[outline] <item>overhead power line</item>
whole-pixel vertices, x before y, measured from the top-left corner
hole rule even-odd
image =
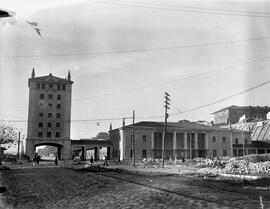
[[[119,120],[123,120],[123,118],[127,119],[131,119],[133,117],[123,117],[119,118],[106,118],[90,119],[82,119],[66,120],[50,120],[50,122],[69,122],[73,123],[74,121],[74,123],[79,122],[95,122],[93,123],[104,121],[110,121]],[[42,120],[31,120],[29,121],[25,119],[23,120],[6,120],[2,119],[2,121],[0,118],[0,121],[13,122],[23,123],[27,122],[32,123],[42,122]]]
[[[270,39],[270,37],[256,37],[258,38],[254,38],[239,40],[233,40],[214,42],[209,42],[197,44],[193,44],[174,46],[152,48],[134,49],[120,50],[110,51],[90,52],[67,53],[51,54],[38,54],[18,55],[1,55],[0,57],[5,58],[23,58],[44,57],[59,57],[80,56],[88,56],[109,55],[113,55],[131,53],[139,53],[161,51],[173,50],[184,49],[195,48],[206,47],[223,45],[227,45],[239,43],[243,43],[253,41],[267,40]]]
[[[170,115],[177,115],[190,112],[193,111],[207,107],[230,99],[246,93],[256,89],[260,87],[264,86],[270,83],[270,80],[269,80],[267,81],[266,81],[262,83],[250,88],[240,92],[226,97],[215,101],[207,104],[196,107],[182,112],[183,113],[176,113]]]
[[[266,56],[261,58],[248,61],[243,63],[227,66],[220,68],[222,69],[217,69],[201,73],[186,76],[182,76],[176,79],[166,81],[144,86],[133,88],[128,89],[119,91],[111,92],[94,96],[86,97],[84,98],[72,99],[72,102],[75,102],[75,104],[79,104],[77,103],[80,102],[93,99],[116,95],[118,94],[130,92],[155,87],[157,86],[169,84],[174,82],[179,81],[195,78],[211,74],[211,73],[220,72],[226,70],[235,69],[235,68],[250,64],[263,61],[269,59],[270,57],[270,56]],[[12,116],[8,115],[11,117],[20,117],[18,116]],[[15,103],[7,103],[10,105]],[[18,102],[16,103],[17,105],[18,103]],[[2,114],[0,114],[0,115],[4,115]]]
[[[170,114],[171,115],[178,115],[190,112],[201,109],[206,107],[211,106],[218,103],[225,101],[238,96],[244,94],[261,87],[266,85],[270,83],[270,80],[269,80],[255,86],[245,90],[232,95],[226,97],[215,101],[210,103],[198,106],[184,111]],[[145,119],[150,118],[148,119],[160,118],[165,117],[160,115],[161,116],[140,117],[136,117],[140,119]]]
[[[4,114],[0,113],[0,116],[6,116],[11,117],[24,119],[22,118],[24,117],[12,115],[6,114]]]
[[[201,7],[187,6],[172,4],[164,4],[165,1],[162,1],[162,3],[155,1],[155,3],[150,2],[138,2],[122,0],[118,0],[118,2],[129,3],[133,3],[145,5],[145,4],[159,6],[165,6],[165,8],[170,7],[176,8],[174,7],[180,8],[191,9],[196,11],[197,10],[213,11],[216,12],[222,12],[230,14],[230,13],[243,14],[250,14],[255,15],[253,14],[260,15],[270,15],[270,12],[261,12],[251,11],[235,10],[231,10],[221,9],[211,8]]]
[[[198,106],[184,111],[170,114],[171,115],[178,115],[190,112],[204,108],[230,99],[238,96],[249,92],[266,85],[270,83],[270,80],[264,82],[250,88],[240,92],[223,98],[207,104]],[[93,122],[106,121],[119,120],[123,120],[123,118],[127,119],[131,119],[133,117],[120,117],[116,118],[106,118],[92,119],[88,119],[70,120],[64,120],[66,121],[61,120],[59,121],[64,122]],[[165,117],[162,115],[158,115],[160,116],[139,117],[135,117],[138,119],[154,119],[161,118]],[[29,122],[26,120],[0,120],[0,121],[13,122]],[[32,122],[39,122],[37,121],[29,121]],[[54,120],[56,121],[54,122],[58,121],[60,120]]]
[[[142,86],[140,87],[132,88],[124,90],[108,93],[94,96],[76,99],[71,100],[74,102],[79,102],[93,99],[102,97],[115,95],[128,92],[142,90],[140,89],[145,89],[154,87],[171,83],[178,81],[180,81],[190,79],[207,75],[212,73],[219,72],[226,70],[232,69],[246,65],[258,62],[269,59],[270,57],[270,56],[266,56],[266,57],[261,58],[248,61],[243,63],[232,65],[217,69],[209,71],[191,75],[186,76],[175,79],[162,82],[154,84]]]
[[[234,16],[246,17],[259,18],[270,18],[270,16],[264,15],[247,14],[237,13],[233,13],[213,11],[203,11],[187,9],[183,9],[168,7],[163,7],[151,6],[151,4],[144,3],[144,4],[137,3],[133,3],[131,4],[127,2],[128,3],[114,2],[106,2],[102,1],[97,2],[97,1],[93,3],[96,3],[112,5],[117,5],[131,7],[139,8],[143,8],[159,10],[166,10],[176,12],[196,13],[215,15],[219,15]]]

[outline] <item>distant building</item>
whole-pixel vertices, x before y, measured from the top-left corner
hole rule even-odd
[[[70,127],[71,113],[71,102],[72,84],[70,71],[65,79],[53,76],[51,73],[47,76],[35,77],[35,72],[33,68],[31,77],[28,82],[29,92],[28,126],[27,130],[26,149],[26,154],[30,157],[32,157],[35,151],[35,147],[41,145],[52,145],[58,147],[58,154],[59,159],[70,159],[71,157]]]
[[[245,123],[247,122],[241,122],[231,125],[230,126],[232,130],[236,130],[240,131],[249,132],[251,133],[251,143],[247,143],[247,141],[243,141],[243,140],[247,140],[246,138],[242,139],[237,137],[233,138],[234,156],[241,156],[243,148],[244,148],[245,152],[244,154],[257,154],[270,153],[270,120],[262,120],[264,121],[251,122]]]
[[[83,160],[90,159],[91,155],[94,159],[95,160],[99,160],[103,158],[106,154],[108,160],[110,160],[112,155],[111,152],[112,146],[112,142],[109,140],[81,139],[79,140],[71,140],[71,146],[73,157],[78,156]],[[104,151],[105,149],[106,151],[106,152]]]
[[[219,110],[211,114],[214,116],[214,125],[218,125],[233,124],[239,122],[240,118],[243,121],[248,122],[256,120],[266,120],[267,118],[267,113],[270,112],[270,107],[264,106],[266,107],[254,106],[237,106],[233,105]]]
[[[214,156],[213,157],[233,156],[233,138],[242,138],[242,132],[238,130],[230,130],[227,128],[222,128],[184,121],[180,122],[172,122],[168,123],[167,134],[165,145],[165,158],[169,160],[169,157],[180,156],[183,152],[185,158],[206,157]],[[135,156],[136,160],[141,160],[144,158],[153,158],[157,159],[162,157],[162,139],[164,136],[164,122],[149,122],[143,121],[134,124],[135,146]],[[110,132],[110,139],[112,142],[112,158],[116,160],[120,159],[121,161],[125,160],[129,161],[133,159],[132,136],[132,125],[128,125],[120,128],[111,130]],[[244,131],[243,136],[247,139],[246,143],[251,143],[249,132]]]

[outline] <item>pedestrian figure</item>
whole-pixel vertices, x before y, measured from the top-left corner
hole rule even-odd
[[[181,155],[182,161],[183,164],[185,162],[185,158],[184,151]]]
[[[58,157],[56,155],[54,162],[55,165],[58,166]]]
[[[105,155],[105,160],[103,166],[103,167],[107,166],[108,167],[107,155],[106,157]]]
[[[172,156],[170,154],[169,159],[169,164],[172,164]]]
[[[92,165],[94,162],[93,156],[91,156],[90,159],[90,164]]]
[[[36,167],[36,163],[37,157],[36,159],[37,154],[35,153],[32,160],[33,160],[33,167]]]
[[[37,166],[39,166],[40,158],[41,158],[37,153],[36,158],[36,162]]]
[[[175,153],[175,164],[177,164],[177,155]]]

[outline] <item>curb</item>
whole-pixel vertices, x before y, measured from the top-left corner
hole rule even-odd
[[[246,175],[236,174],[218,174],[221,176],[225,177],[229,177],[243,179],[252,180],[256,180],[264,178],[265,177],[259,176]]]

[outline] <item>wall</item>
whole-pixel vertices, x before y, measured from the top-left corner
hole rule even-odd
[[[247,139],[247,143],[250,144],[251,144],[251,138],[250,133],[244,132],[243,133],[243,141],[242,138],[242,133],[238,131],[217,131],[213,132],[209,132],[208,135],[208,149],[209,147],[208,156],[214,155],[213,154],[213,150],[216,150],[217,154],[217,156],[224,156],[223,151],[224,150],[226,150],[227,154],[227,156],[233,156],[233,144],[235,143],[235,139],[238,138],[238,144],[242,144],[245,139]],[[216,142],[213,142],[213,137],[216,137]],[[226,137],[226,142],[223,142],[223,137]]]
[[[215,156],[214,150],[216,150],[216,156],[220,156],[221,157],[225,155],[226,154],[226,156],[231,156],[232,154],[232,153],[231,135],[229,131],[210,131],[212,132],[208,132],[208,150],[207,155],[208,157],[212,156],[215,157],[214,154]],[[227,153],[224,153],[223,154],[223,150],[226,150]],[[223,137],[225,137],[225,142],[223,141]],[[215,136],[215,140],[213,139]]]
[[[136,126],[134,130],[135,139],[134,143],[135,147],[135,155],[136,159],[143,159],[142,153],[144,148],[146,151],[146,157],[153,157],[151,139],[152,134],[152,130],[147,129],[143,128],[138,129]],[[125,147],[124,154],[124,159],[128,159],[130,160],[134,158],[130,156],[130,153],[132,149],[132,139],[131,141],[132,129],[130,128],[128,129],[124,129],[124,140],[123,142]],[[145,141],[143,140],[143,136],[147,136],[145,138]]]

